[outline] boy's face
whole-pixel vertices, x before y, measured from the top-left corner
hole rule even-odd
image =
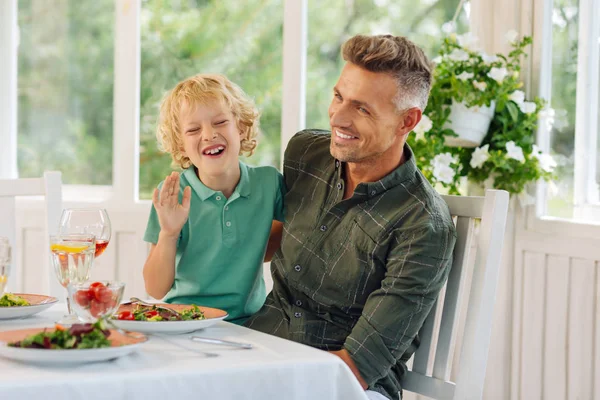
[[[203,104],[198,103],[183,106],[180,112],[180,118],[183,142],[183,152],[198,169],[201,175],[221,176],[226,175],[238,167],[242,135],[242,131],[238,128],[236,120],[232,113],[222,102],[216,100]]]

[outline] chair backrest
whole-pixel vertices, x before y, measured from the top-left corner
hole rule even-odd
[[[456,222],[457,238],[452,266],[447,283],[420,332],[421,341],[420,346],[415,354],[412,367],[403,380],[403,388],[407,391],[417,393],[438,400],[474,400],[482,398],[492,323],[493,312],[509,203],[509,193],[502,190],[487,190],[484,197],[443,196]],[[462,339],[462,344],[455,382],[450,381],[452,361],[456,343],[463,290],[469,290],[467,311]],[[480,219],[470,290],[466,285],[467,266],[477,219]]]
[[[64,290],[59,284],[50,265],[49,250],[49,236],[57,233],[62,209],[62,185],[61,172],[45,172],[43,178],[0,179],[0,236],[7,236],[13,249],[12,271],[10,272],[8,290],[15,291],[22,290],[23,267],[17,263],[17,254],[23,250],[17,248],[16,215],[16,197],[27,196],[43,196],[45,203],[44,243],[43,241],[44,261],[40,268],[38,275],[51,295],[64,297]]]

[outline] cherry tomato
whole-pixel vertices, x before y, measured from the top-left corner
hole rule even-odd
[[[152,310],[147,312],[146,311],[145,315],[148,319],[149,318],[153,317],[159,314],[158,311],[154,310]]]
[[[75,294],[74,298],[76,303],[80,305],[82,307],[88,307],[89,303],[90,303],[90,299],[88,296],[89,292],[86,290],[78,290]]]
[[[89,290],[91,291],[95,289],[97,287],[104,287],[104,284],[100,282],[95,282],[91,284],[90,283]]]
[[[102,287],[96,287],[94,290],[94,296],[97,301],[101,303],[108,303],[111,301],[112,297],[112,290],[104,286],[100,286]]]
[[[121,320],[133,320],[135,319],[133,314],[129,311],[124,311],[120,313],[119,312],[118,319]]]
[[[104,304],[96,300],[91,300],[90,303],[90,312],[93,317],[98,317],[105,313],[106,309]]]

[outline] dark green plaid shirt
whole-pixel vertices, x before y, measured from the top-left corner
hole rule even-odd
[[[246,322],[245,326],[325,350],[347,349],[370,388],[394,399],[401,398],[401,378],[406,370],[406,363],[418,346],[417,334],[448,276],[456,237],[455,228],[446,204],[417,169],[410,147],[405,146],[406,162],[384,178],[376,182],[359,184],[351,198],[342,201],[345,184],[342,174],[344,165],[330,156],[330,132],[309,130],[298,133],[289,143],[284,158],[284,179],[287,187],[285,221],[281,247],[276,253],[271,264],[274,286],[261,310]]]

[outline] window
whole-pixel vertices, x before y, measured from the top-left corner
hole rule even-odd
[[[308,32],[306,126],[310,128],[330,129],[327,111],[332,97],[332,90],[339,76],[343,63],[340,52],[341,46],[346,39],[356,34],[390,34],[406,36],[424,49],[431,58],[435,55],[444,35],[441,28],[446,22],[451,21],[461,0],[428,0],[424,1],[402,0],[332,0],[328,1],[308,0]],[[456,28],[459,33],[468,31],[468,13],[460,13]],[[465,10],[469,10],[469,2],[465,2]]]
[[[18,21],[20,32],[20,41],[18,53],[18,168],[20,177],[38,177],[46,170],[62,170],[63,182],[70,184],[110,185],[112,181],[113,68],[114,36],[114,0],[96,0],[88,3],[77,0],[19,0],[18,5]]]
[[[243,160],[249,164],[279,166],[282,92],[282,39],[283,7],[282,0],[250,0],[241,2],[213,0],[180,2],[159,0],[143,0],[141,14],[141,40],[140,153],[140,198],[150,198],[153,189],[171,172],[170,155],[159,152],[155,135],[158,115],[158,106],[164,94],[179,81],[197,73],[222,73],[238,85],[254,99],[261,112],[261,135],[255,154]]]
[[[545,201],[545,215],[556,217],[600,221],[599,189],[600,185],[600,158],[596,155],[600,151],[599,110],[599,84],[600,64],[598,47],[600,47],[600,5],[594,0],[548,0],[545,5],[551,8],[551,12],[546,14],[551,26],[551,62],[547,62],[542,58],[542,73],[548,73],[547,68],[551,70],[551,78],[547,84],[550,88],[544,88],[542,83],[541,91],[550,93],[550,104],[555,111],[554,122],[550,135],[550,149],[556,156],[558,163],[557,173],[558,177],[555,185],[548,185]]]

